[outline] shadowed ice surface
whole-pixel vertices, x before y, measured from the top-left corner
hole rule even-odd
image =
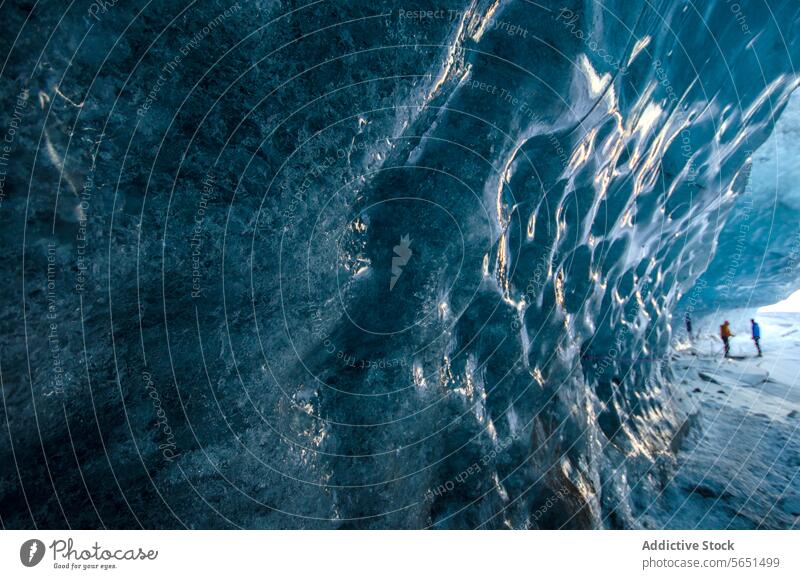
[[[0,429],[0,522],[7,527],[509,528],[790,527],[798,511],[797,446],[791,428],[770,432],[763,453],[755,430],[738,439],[734,430],[748,411],[769,431],[773,409],[749,390],[765,367],[747,369],[732,383],[710,360],[692,365],[674,331],[683,318],[672,313],[713,260],[720,233],[754,180],[751,164],[795,88],[799,6],[794,0],[723,2],[533,2],[522,0],[420,2],[204,2],[119,3],[99,12],[88,2],[3,5],[0,12],[14,34],[2,35],[2,130],[13,131],[2,197],[2,393],[5,428]],[[761,306],[797,284],[797,267],[775,258],[759,271],[775,282]],[[747,470],[732,489],[704,472],[720,447],[726,462]],[[703,283],[696,312],[712,310],[728,282],[724,274]],[[683,381],[691,365],[691,381],[719,380],[726,392],[699,403]],[[755,239],[741,261],[760,260],[766,246]],[[788,437],[785,453],[771,456],[781,436]],[[781,381],[787,397],[797,378]]]

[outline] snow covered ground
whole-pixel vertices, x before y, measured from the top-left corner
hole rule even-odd
[[[680,390],[678,394],[690,413],[690,428],[678,454],[678,469],[648,513],[662,526],[674,528],[797,528],[800,515],[800,334],[800,313],[764,312],[754,315],[761,326],[763,357],[758,358],[749,331],[752,310],[737,310],[695,322],[696,339],[679,344],[673,364]],[[718,329],[724,319],[730,320],[733,333],[730,359],[724,359]]]

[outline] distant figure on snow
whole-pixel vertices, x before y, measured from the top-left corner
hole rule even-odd
[[[686,311],[685,318],[685,325],[690,341],[691,341],[693,337],[692,334],[692,321],[689,313],[687,312]]]
[[[723,342],[724,346],[724,356],[727,357],[729,356],[730,350],[729,340],[733,335],[730,329],[730,322],[726,320],[720,327],[720,336]]]
[[[762,357],[762,351],[760,347],[760,327],[758,323],[753,319],[751,319],[752,338],[756,346],[758,353],[758,357]]]

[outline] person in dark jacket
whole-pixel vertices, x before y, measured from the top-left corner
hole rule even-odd
[[[687,312],[686,311],[685,318],[685,325],[688,336],[691,341],[693,337],[692,332],[693,327],[692,326],[692,321],[689,313]]]
[[[762,357],[762,351],[760,347],[760,327],[758,323],[753,319],[751,321],[752,338],[756,346],[758,353],[758,357]]]

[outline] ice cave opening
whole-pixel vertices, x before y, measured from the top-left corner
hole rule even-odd
[[[760,307],[757,311],[760,313],[774,313],[783,312],[800,313],[800,290],[796,290],[785,299],[770,305]]]

